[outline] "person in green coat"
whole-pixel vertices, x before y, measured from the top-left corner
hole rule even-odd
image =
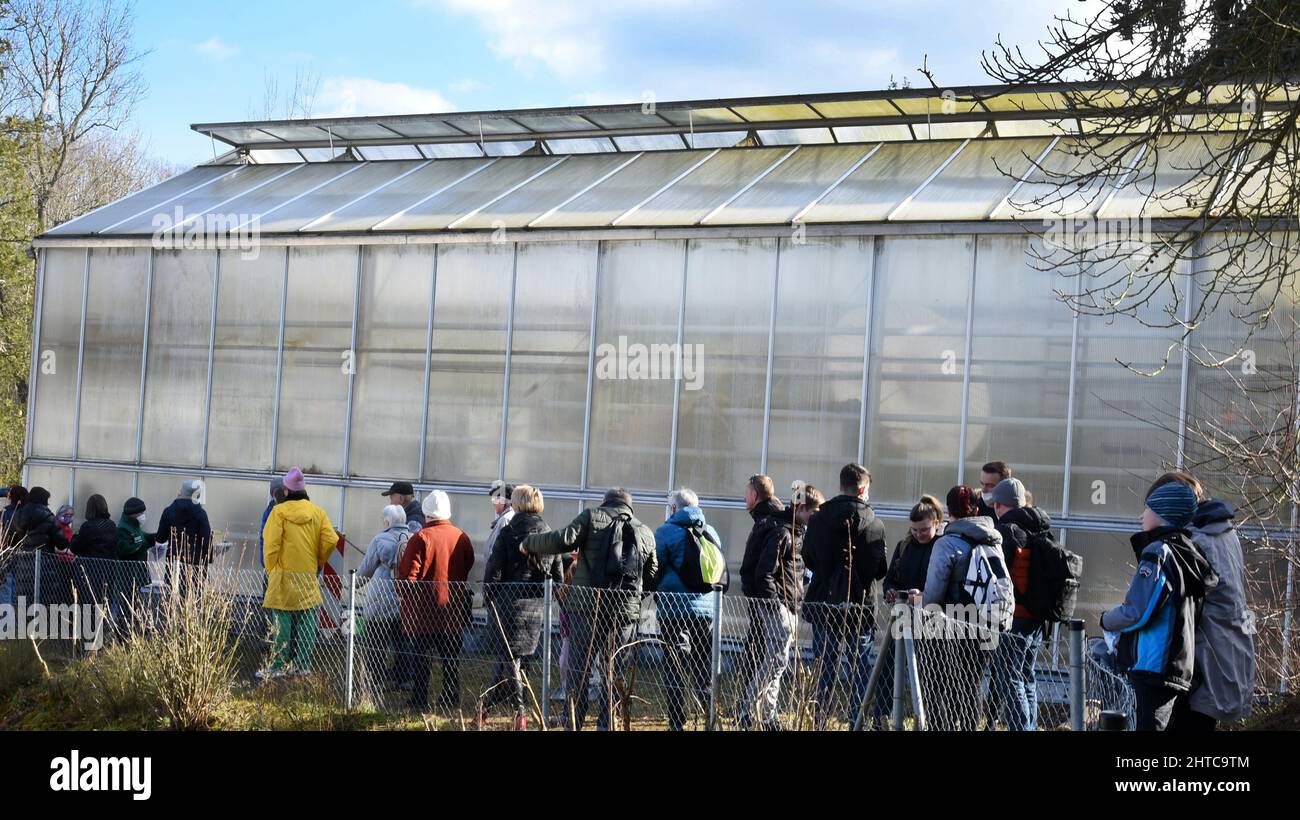
[[[117,594],[112,604],[113,621],[122,630],[129,628],[132,614],[139,605],[139,590],[150,582],[145,564],[148,549],[156,544],[156,533],[146,532],[144,527],[147,522],[146,506],[141,499],[132,497],[125,502],[121,516],[117,523],[117,556],[121,567],[114,574],[117,581]]]

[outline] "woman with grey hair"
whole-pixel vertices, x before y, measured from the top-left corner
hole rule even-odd
[[[401,505],[387,505],[382,510],[383,529],[372,538],[358,572],[358,578],[371,578],[366,586],[362,613],[366,620],[366,633],[362,642],[368,677],[377,695],[380,690],[385,648],[394,656],[394,666],[388,677],[397,687],[411,680],[410,665],[399,620],[400,610],[393,579],[410,535],[406,513]]]

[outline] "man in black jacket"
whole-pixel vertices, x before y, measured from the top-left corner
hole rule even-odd
[[[872,589],[875,582],[885,577],[887,566],[884,528],[867,502],[872,475],[864,466],[851,462],[840,471],[840,495],[826,502],[810,520],[803,549],[803,560],[813,576],[806,595],[805,616],[813,628],[815,656],[819,671],[816,705],[817,724],[823,723],[829,715],[841,664],[841,645],[853,674],[846,720],[851,723],[857,716],[869,677],[868,653],[863,648],[874,627]]]
[[[203,485],[200,480],[187,480],[182,483],[177,498],[163,512],[159,521],[157,537],[158,543],[169,543],[169,560],[174,557],[188,564],[205,566],[211,562],[211,550],[212,534],[207,513],[202,506]]]
[[[748,480],[745,491],[746,506],[755,523],[747,540],[741,567],[742,591],[750,600],[750,627],[747,641],[754,666],[741,709],[740,722],[745,729],[755,725],[767,730],[779,730],[778,701],[781,681],[787,667],[802,590],[803,566],[799,549],[800,529],[775,493],[772,478],[756,474]]]

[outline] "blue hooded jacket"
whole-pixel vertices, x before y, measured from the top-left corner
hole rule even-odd
[[[708,525],[701,509],[697,506],[687,506],[677,511],[655,531],[655,538],[657,558],[662,571],[657,591],[661,593],[673,593],[656,598],[657,613],[666,617],[697,617],[711,619],[713,615],[712,593],[689,593],[675,568],[681,565],[685,555],[686,528],[702,525],[711,540],[721,548],[722,542],[716,531]]]

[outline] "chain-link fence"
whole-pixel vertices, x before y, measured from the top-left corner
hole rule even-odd
[[[1133,695],[1126,679],[1116,674],[1099,638],[1085,647],[1081,624],[995,630],[925,606],[802,604],[721,594],[628,593],[544,582],[472,584],[271,572],[217,563],[197,566],[165,561],[110,561],[23,551],[0,559],[2,603],[36,606],[50,622],[44,645],[71,658],[129,638],[171,645],[206,635],[221,646],[230,685],[270,705],[287,699],[331,708],[410,714],[456,728],[602,728],[616,730],[940,730],[1097,728],[1104,712],[1121,712],[1132,727]]]

